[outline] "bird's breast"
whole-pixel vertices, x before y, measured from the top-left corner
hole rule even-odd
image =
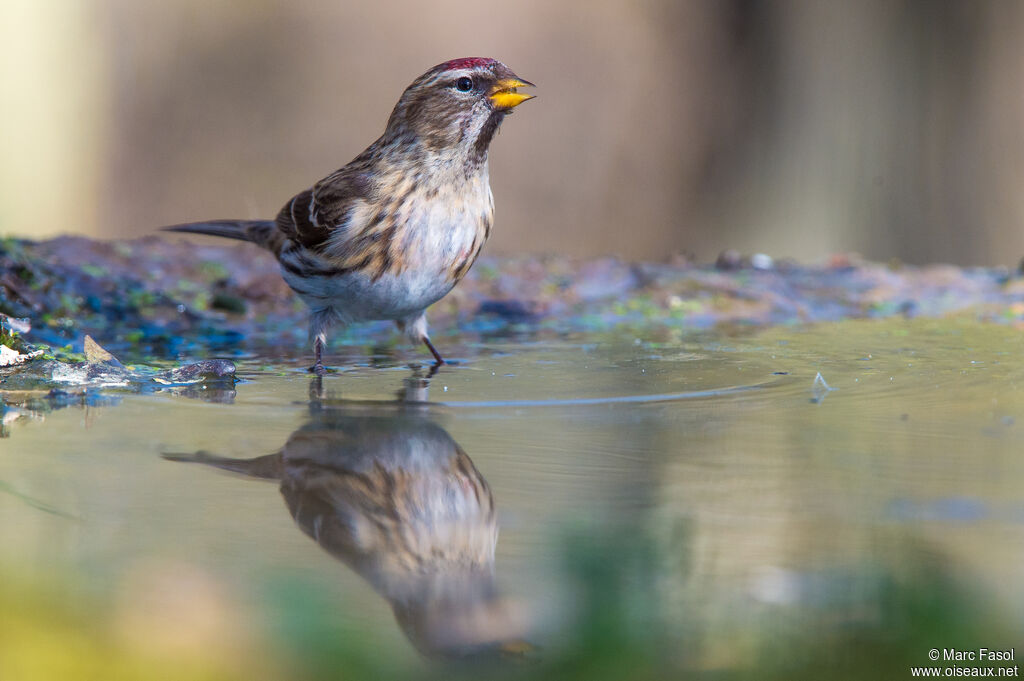
[[[321,274],[301,277],[285,268],[286,259],[282,257],[282,271],[288,284],[314,309],[332,308],[344,320],[400,319],[415,316],[448,293],[467,272],[477,257],[490,232],[493,216],[493,202],[489,186],[485,179],[459,188],[452,186],[430,190],[397,192],[401,199],[381,206],[368,206],[360,212],[369,220],[358,231],[364,236],[351,242],[343,260],[329,253],[318,256],[306,254],[319,260]],[[349,230],[356,229],[361,225],[350,225]]]
[[[406,220],[395,232],[402,236],[397,245],[405,260],[395,269],[420,268],[443,273],[457,281],[466,273],[458,269],[469,259],[471,264],[488,236],[493,218],[493,201],[489,187],[485,179],[468,182],[463,185],[449,185],[435,190],[424,190],[422,200],[406,202],[397,209],[395,217]]]

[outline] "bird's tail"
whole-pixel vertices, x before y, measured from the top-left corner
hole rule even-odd
[[[193,454],[164,452],[161,457],[170,461],[192,463],[203,463],[224,470],[243,474],[253,478],[274,479],[281,480],[284,476],[282,457],[280,453],[271,454],[251,459],[235,459],[217,456],[202,450]]]
[[[267,249],[275,253],[279,252],[284,239],[273,220],[215,220],[211,221],[175,225],[162,228],[162,231],[168,231],[209,235],[238,240],[251,242]]]

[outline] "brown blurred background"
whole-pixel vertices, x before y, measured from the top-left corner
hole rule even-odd
[[[272,217],[288,197],[348,161],[379,135],[396,98],[412,79],[439,61],[459,56],[495,56],[538,85],[539,100],[523,106],[505,125],[490,155],[498,220],[487,253],[547,252],[657,259],[680,253],[708,261],[724,248],[818,261],[835,252],[856,251],[874,259],[1015,265],[1024,250],[1024,3],[1007,0],[780,0],[636,0],[625,2],[526,0],[498,4],[458,0],[379,2],[252,0],[6,0],[0,32],[0,233],[39,237],[69,232],[111,237],[147,234],[163,224],[218,217]]]

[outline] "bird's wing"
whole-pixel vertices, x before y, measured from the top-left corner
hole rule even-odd
[[[367,202],[372,192],[372,182],[365,172],[346,166],[319,182],[315,186],[296,195],[282,208],[276,219],[277,226],[288,239],[317,254],[323,254],[329,249],[335,252],[343,251],[345,242],[358,238],[362,226],[360,221],[352,219],[355,208]]]
[[[327,224],[315,217],[313,190],[308,189],[293,197],[281,210],[275,220],[279,230],[287,239],[304,248],[317,252],[323,248],[330,236],[330,230]]]

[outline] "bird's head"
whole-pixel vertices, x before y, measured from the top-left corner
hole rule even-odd
[[[520,78],[504,64],[489,58],[462,58],[439,64],[418,78],[406,89],[392,113],[385,136],[393,141],[421,144],[427,152],[461,158],[468,163],[485,161],[489,144],[505,116],[522,102],[532,99],[533,95],[520,93],[518,89],[533,84]]]

